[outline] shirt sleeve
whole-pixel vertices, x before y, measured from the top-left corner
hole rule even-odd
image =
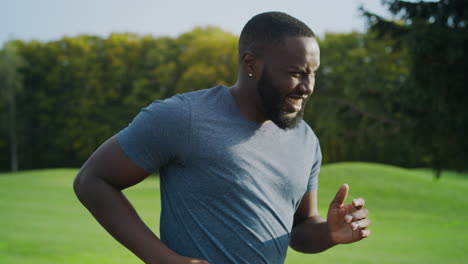
[[[320,145],[318,139],[316,140],[315,159],[311,171],[307,188],[307,192],[317,191],[318,189],[318,178],[322,161],[322,155]]]
[[[188,101],[181,95],[177,95],[168,99],[155,101],[147,107],[142,109],[129,125],[117,134],[119,144],[128,157],[137,165],[149,173],[155,172],[174,159],[182,159],[189,141],[190,111]]]

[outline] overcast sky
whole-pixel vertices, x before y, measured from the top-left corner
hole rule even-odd
[[[267,1],[243,0],[234,1],[210,0],[182,1],[178,0],[31,0],[1,0],[0,23],[0,46],[9,39],[36,40],[46,41],[55,40],[65,36],[75,36],[81,34],[92,34],[105,37],[112,32],[132,32],[145,35],[150,34],[156,37],[161,36],[176,36],[197,26],[212,25],[218,26],[227,31],[238,35],[244,25],[253,15],[267,11],[283,11],[300,19],[312,28],[318,36],[322,36],[326,32],[341,32],[364,31],[366,27],[366,19],[361,17],[358,9],[360,5],[379,14],[389,16],[380,0],[297,0],[282,1],[272,0]]]

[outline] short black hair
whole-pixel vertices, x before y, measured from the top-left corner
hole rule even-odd
[[[239,40],[238,51],[240,56],[247,50],[253,51],[256,55],[260,55],[262,49],[270,47],[270,46],[283,43],[284,39],[287,37],[315,37],[314,32],[305,24],[301,21],[283,12],[266,12],[257,15],[251,18],[244,27],[241,33]]]

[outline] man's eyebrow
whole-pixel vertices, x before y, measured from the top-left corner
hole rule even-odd
[[[293,65],[288,68],[292,69],[302,71],[306,70],[308,68],[304,66],[294,65]]]
[[[291,70],[296,70],[298,71],[310,73],[311,72],[315,72],[319,69],[320,65],[320,64],[314,67],[308,67],[304,65],[292,65],[287,68]]]

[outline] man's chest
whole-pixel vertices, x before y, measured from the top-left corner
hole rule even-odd
[[[246,127],[240,127],[228,122],[215,125],[208,123],[200,124],[193,127],[189,150],[186,163],[187,169],[194,172],[196,183],[191,186],[193,191],[199,189],[213,197],[241,192],[250,195],[261,196],[265,199],[280,199],[284,202],[295,207],[306,190],[313,162],[315,158],[312,143],[306,138],[299,138],[278,130],[269,131],[267,126],[256,130]]]

